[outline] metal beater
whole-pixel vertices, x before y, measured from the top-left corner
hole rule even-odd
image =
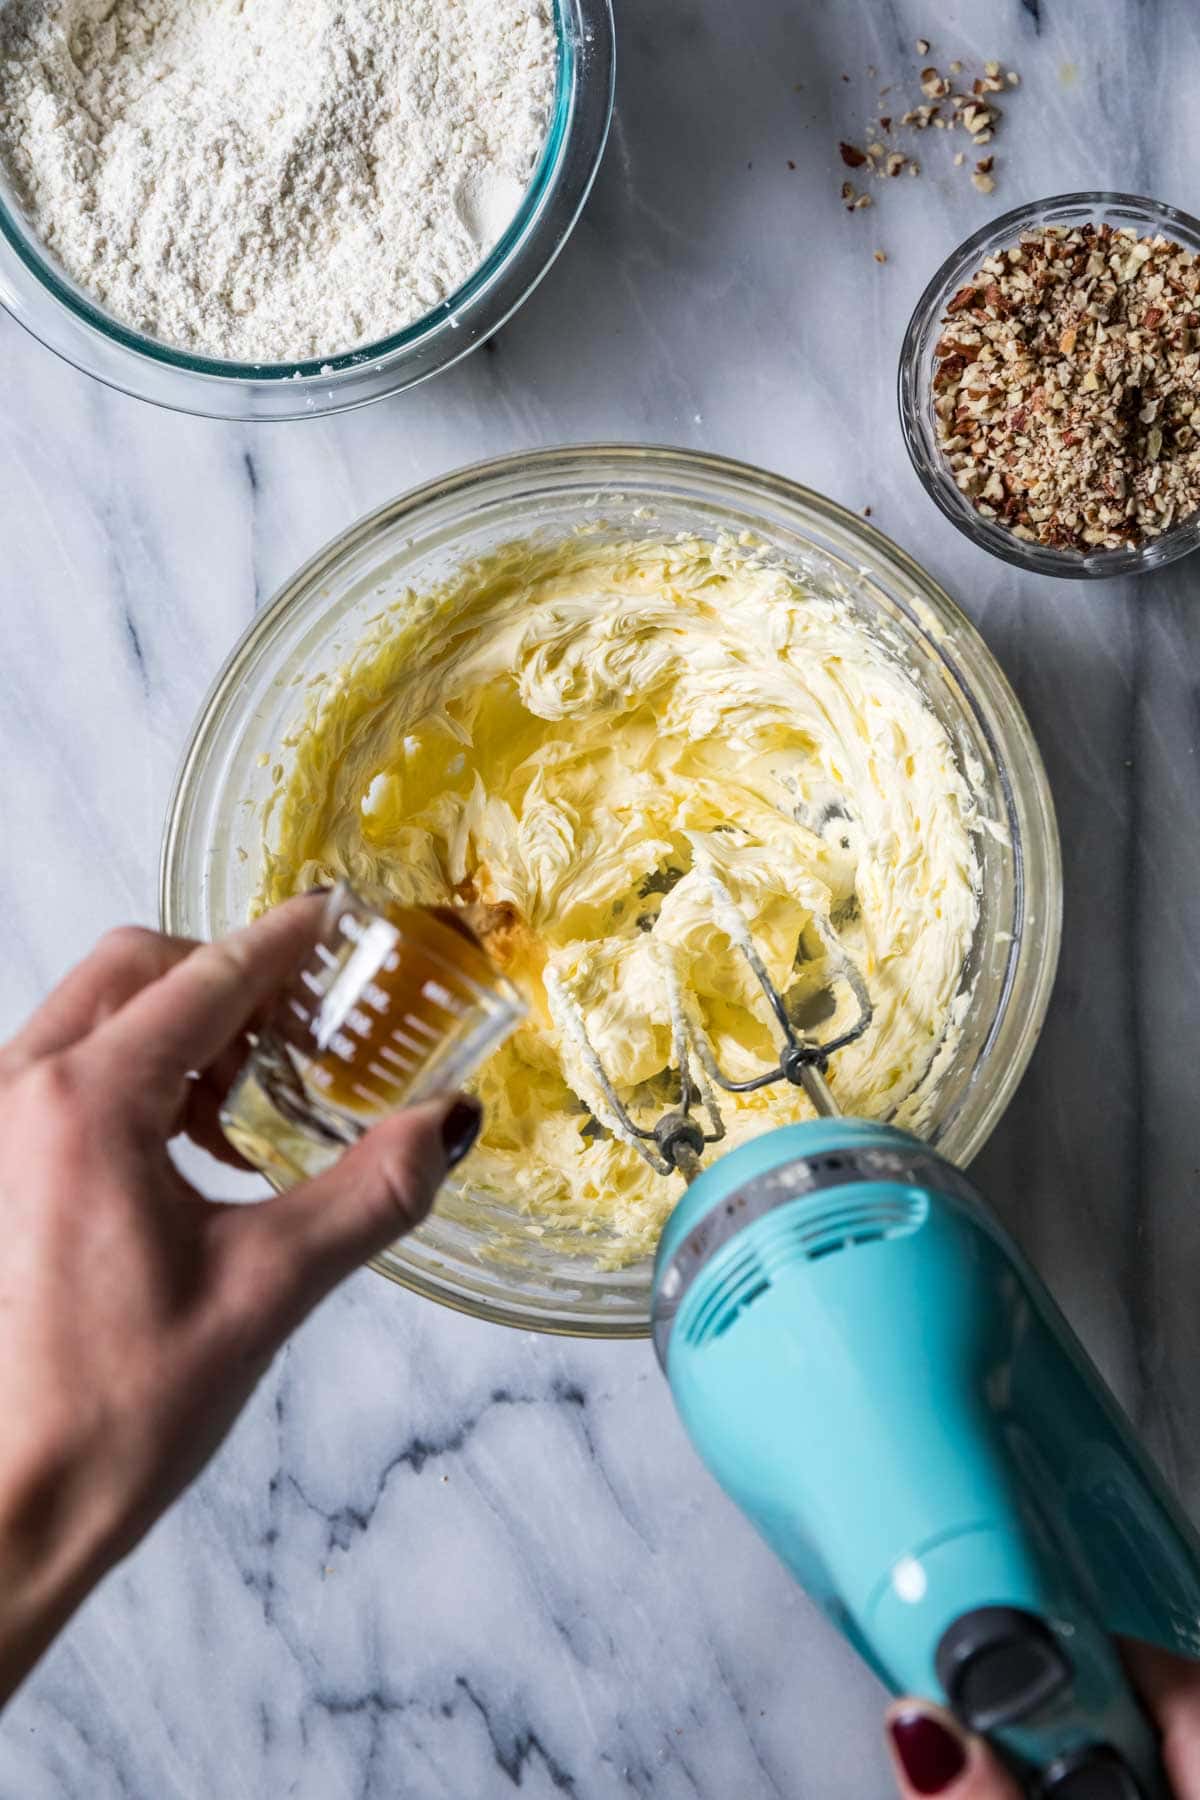
[[[749,965],[781,1030],[783,1043],[776,1066],[741,1081],[723,1072],[695,1007],[684,990],[675,963],[668,953],[662,963],[672,1029],[673,1061],[679,1073],[679,1102],[651,1125],[638,1124],[618,1092],[588,1035],[583,1012],[561,979],[551,972],[547,979],[559,1019],[573,1039],[611,1114],[605,1122],[660,1175],[678,1172],[690,1183],[700,1172],[704,1149],[724,1139],[725,1130],[714,1087],[734,1094],[752,1092],[781,1080],[803,1089],[821,1117],[840,1117],[840,1110],[825,1074],[830,1056],[862,1037],[871,1025],[874,1009],[862,974],[831,933],[821,933],[832,963],[832,981],[845,981],[858,1009],[853,1023],[833,1039],[820,1043],[797,1027],[754,942],[745,918],[720,876],[708,870],[714,921]],[[707,1115],[707,1129],[693,1111],[693,1107]]]

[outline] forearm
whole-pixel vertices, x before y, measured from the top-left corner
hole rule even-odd
[[[4,1706],[31,1671],[86,1595],[86,1587],[74,1593],[43,1588],[25,1590],[19,1581],[15,1594],[7,1585],[0,1603],[0,1709]]]

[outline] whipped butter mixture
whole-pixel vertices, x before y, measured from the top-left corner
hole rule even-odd
[[[620,1092],[652,1119],[672,1102],[670,1017],[662,967],[671,958],[731,1076],[750,1076],[778,1054],[764,1000],[713,913],[712,871],[737,901],[796,1020],[826,1038],[857,1012],[845,983],[835,978],[839,944],[858,963],[875,1003],[871,1030],[832,1062],[831,1081],[844,1110],[918,1127],[965,1002],[962,975],[978,912],[971,795],[944,731],[901,666],[841,603],[808,591],[745,545],[692,539],[616,543],[586,532],[563,543],[508,545],[433,593],[407,596],[379,618],[347,667],[315,688],[310,712],[289,743],[290,770],[269,810],[262,905],[339,875],[414,903],[481,902],[489,949],[531,998],[530,1018],[480,1075],[487,1127],[470,1164],[471,1179],[529,1215],[530,1228],[586,1233],[601,1259],[617,1263],[651,1253],[681,1181],[656,1174],[605,1126],[607,1110],[556,998],[560,984],[579,1004],[590,1038]],[[800,1092],[782,1085],[721,1101],[730,1145],[812,1111]]]

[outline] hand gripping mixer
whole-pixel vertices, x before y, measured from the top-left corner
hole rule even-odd
[[[653,1127],[637,1124],[589,1043],[581,1011],[560,986],[551,999],[586,1057],[614,1129],[663,1174],[678,1169],[691,1184],[668,1222],[656,1260],[653,1308],[654,1344],[687,1429],[711,1472],[860,1653],[893,1690],[941,1698],[968,1727],[987,1735],[1038,1800],[1170,1800],[1153,1730],[1127,1683],[1114,1639],[1123,1634],[1200,1655],[1200,1548],[1099,1374],[1044,1286],[961,1173],[904,1130],[841,1117],[824,1072],[829,1056],[868,1028],[871,1004],[859,972],[839,962],[859,1010],[851,1030],[822,1046],[795,1029],[727,889],[713,881],[717,921],[750,964],[783,1034],[779,1065],[748,1082],[728,1080],[678,982],[666,971],[680,1084],[679,1104]],[[805,1089],[821,1117],[769,1131],[700,1170],[701,1151],[724,1136],[714,1088],[737,1092],[784,1079]]]

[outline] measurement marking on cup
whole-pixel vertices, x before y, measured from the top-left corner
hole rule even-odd
[[[318,943],[315,947],[315,953],[319,960],[327,967],[331,967],[335,965],[338,959],[324,944]]]
[[[390,1035],[393,1042],[401,1044],[420,1055],[425,1055],[427,1046],[414,1039],[397,1027]]]
[[[324,983],[320,977],[306,969],[301,972],[301,981],[311,992],[319,996],[323,996],[325,989]]]
[[[379,1053],[381,1057],[392,1064],[406,1074],[411,1073],[416,1065],[413,1061],[400,1055],[386,1046],[382,1046]]]
[[[402,1022],[413,1030],[419,1032],[433,1042],[437,1042],[440,1034],[425,1021],[409,1012],[404,1018]]]
[[[394,1085],[394,1073],[379,1062],[373,1062],[368,1065],[368,1072],[390,1086]]]
[[[292,1011],[303,1022],[308,1023],[311,1019],[311,1011],[298,1000],[293,998],[289,1003]]]
[[[422,994],[433,1004],[454,1017],[461,1017],[467,1009],[444,985],[435,981],[426,981],[422,988]]]
[[[369,1103],[377,1103],[380,1097],[377,1093],[356,1083],[352,1088],[352,1092]]]

